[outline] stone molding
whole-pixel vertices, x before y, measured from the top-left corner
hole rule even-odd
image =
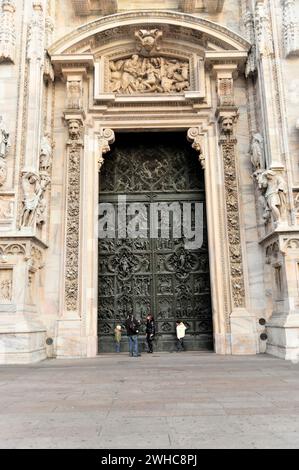
[[[51,56],[62,54],[68,51],[77,44],[104,31],[117,27],[125,27],[133,24],[136,29],[140,25],[148,24],[148,18],[151,17],[151,24],[162,25],[175,25],[179,26],[181,30],[194,30],[205,34],[207,39],[214,39],[218,43],[222,42],[226,45],[225,49],[228,51],[249,51],[251,44],[243,37],[229,29],[217,23],[198,17],[177,12],[150,10],[143,10],[134,12],[122,13],[108,17],[101,18],[81,26],[57,41],[50,47],[49,52]]]

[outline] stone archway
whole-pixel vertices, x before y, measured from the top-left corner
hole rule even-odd
[[[234,81],[245,62],[250,46],[247,41],[226,28],[208,21],[179,13],[150,11],[146,16],[144,12],[114,15],[83,26],[54,45],[50,50],[56,74],[64,77],[66,83],[67,107],[64,115],[69,131],[67,158],[68,163],[67,214],[65,268],[65,290],[61,319],[58,323],[57,355],[70,355],[93,356],[97,353],[97,206],[98,189],[97,170],[101,169],[104,159],[109,157],[109,149],[114,140],[114,130],[180,130],[185,132],[205,171],[207,211],[209,238],[215,352],[222,354],[257,353],[255,320],[248,307],[245,260],[238,184],[237,139],[236,128],[238,113],[234,98]],[[157,30],[163,33],[155,47],[154,57],[180,63],[188,61],[188,85],[185,89],[148,93],[143,89],[126,93],[111,89],[111,66],[118,61],[127,60],[139,46],[134,33],[146,30],[150,35]],[[151,52],[138,49],[138,53],[151,56]]]

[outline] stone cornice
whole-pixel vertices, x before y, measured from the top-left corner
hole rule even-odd
[[[212,38],[223,43],[223,47],[227,50],[244,51],[249,52],[251,45],[246,39],[233,31],[217,23],[192,15],[183,13],[167,11],[163,11],[144,10],[142,11],[133,11],[125,13],[116,14],[100,18],[96,20],[83,25],[57,41],[50,47],[49,52],[51,56],[65,53],[70,48],[82,41],[97,34],[112,28],[133,25],[139,25],[143,27],[154,23],[156,25],[175,25],[183,28],[195,30],[205,34],[207,38]]]

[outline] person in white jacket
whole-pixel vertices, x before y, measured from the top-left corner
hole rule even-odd
[[[176,348],[177,352],[184,351],[185,351],[184,341],[185,333],[187,328],[183,322],[181,321],[177,321],[176,324],[176,337],[177,335]]]

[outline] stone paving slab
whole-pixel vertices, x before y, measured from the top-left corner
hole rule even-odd
[[[160,353],[131,359],[126,354],[116,355],[102,355],[95,359],[79,360],[50,360],[36,365],[24,366],[0,366],[0,448],[24,449],[29,448],[99,448],[121,449],[130,448],[176,449],[231,448],[299,448],[299,365],[264,355],[250,357],[218,356],[212,353],[190,353],[174,354]]]

